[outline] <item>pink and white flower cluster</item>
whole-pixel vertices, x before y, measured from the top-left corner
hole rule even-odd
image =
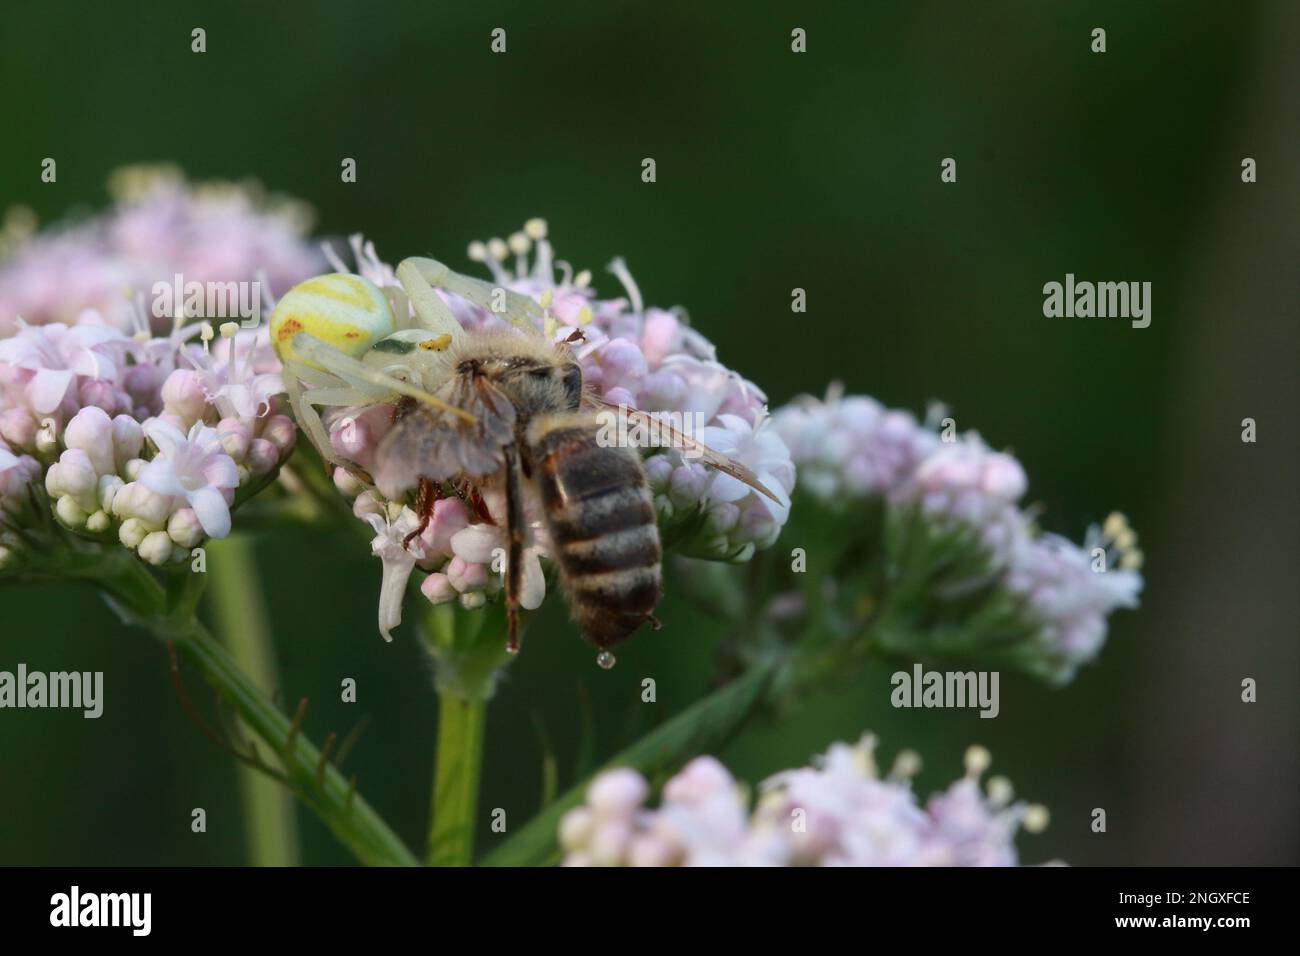
[[[302,205],[280,197],[264,197],[256,184],[189,184],[174,167],[127,167],[114,173],[109,185],[116,202],[102,215],[54,227],[30,237],[0,262],[0,336],[12,335],[21,319],[28,324],[73,323],[91,309],[104,325],[126,331],[135,330],[140,310],[137,296],[149,297],[155,282],[171,284],[177,273],[194,282],[243,282],[260,278],[268,288],[280,292],[321,271],[324,264],[320,251],[306,239],[310,218]],[[153,317],[170,321],[172,315]]]
[[[281,389],[278,373],[257,371],[255,333],[237,334],[232,325],[223,329],[222,349],[189,343],[183,335],[149,339],[131,338],[84,315],[82,325],[19,326],[18,335],[0,341],[0,434],[7,450],[0,457],[3,498],[22,503],[13,475],[43,486],[62,525],[101,539],[113,537],[153,565],[184,559],[205,537],[224,537],[231,529],[230,507],[239,488],[269,475],[292,451],[296,433],[290,418],[273,413],[274,397]]]
[[[227,535],[236,493],[273,472],[292,450],[296,433],[291,419],[274,413],[283,387],[267,335],[226,322],[217,338],[211,326],[144,308],[154,283],[183,275],[187,281],[237,282],[261,280],[264,290],[283,289],[321,270],[324,256],[305,241],[305,215],[284,201],[265,201],[254,186],[189,185],[171,168],[133,168],[117,171],[110,185],[117,202],[104,214],[51,229],[25,240],[0,265],[0,505],[11,517],[33,503],[30,486],[44,487],[59,522],[85,536],[120,542],[154,565],[181,559],[204,538]],[[15,561],[18,541],[6,530],[0,559]]]
[[[619,768],[599,775],[588,789],[585,804],[563,816],[558,834],[568,866],[1015,866],[1019,860],[1013,840],[1020,829],[1037,833],[1047,825],[1046,809],[1013,800],[1012,786],[1005,778],[992,777],[982,789],[980,779],[991,761],[987,750],[973,746],[966,754],[966,775],[921,806],[909,783],[920,764],[915,753],[901,752],[888,776],[879,777],[874,759],[875,739],[867,734],[855,745],[837,743],[811,766],[785,771],[763,782],[753,808],[744,789],[714,757],[698,757],[664,785],[658,808],[645,806],[651,787],[637,771]]]
[[[534,298],[544,309],[537,328],[557,342],[581,329],[585,340],[576,347],[587,386],[606,401],[649,412],[672,412],[703,425],[692,437],[749,467],[781,500],[777,504],[733,478],[706,467],[670,448],[652,453],[644,463],[662,522],[692,523],[698,529],[681,550],[703,557],[740,561],[775,540],[786,520],[796,472],[787,448],[767,417],[763,392],[717,360],[713,344],[691,327],[683,311],[648,307],[622,261],[614,260],[609,269],[624,285],[624,297],[599,300],[591,287],[591,273],[555,260],[543,220],[530,220],[518,234],[470,246],[470,257],[485,264],[499,286]],[[367,492],[356,500],[357,513],[377,531],[372,548],[385,560],[385,601],[381,601],[381,629],[386,635],[396,620],[394,603],[414,567],[431,571],[421,590],[434,604],[457,599],[466,607],[478,607],[499,584],[500,562],[493,568],[492,554],[506,545],[499,528],[457,503],[445,502],[424,534],[411,543],[422,550],[405,554],[394,544],[418,524],[412,512]],[[366,468],[391,417],[386,408],[341,410],[329,420],[330,439],[341,455]],[[539,606],[546,591],[541,562],[549,553],[543,522],[530,501],[523,606]],[[470,333],[505,327],[507,320],[460,297],[437,290],[459,322]],[[373,245],[354,235],[350,241],[357,272],[381,287],[398,285],[393,268],[379,259]],[[356,495],[361,487],[340,471],[335,476],[341,488]],[[498,521],[502,505],[489,495],[485,503],[489,514]],[[341,271],[350,271],[341,259],[331,254],[331,263]]]
[[[1139,572],[1141,553],[1136,550],[1136,539],[1123,516],[1114,512],[1102,527],[1090,526],[1082,547],[1056,535],[1045,533],[1033,538],[1020,539],[1005,577],[1007,587],[1025,601],[1029,614],[1042,624],[1035,636],[1038,648],[1059,680],[1066,678],[1081,664],[1097,656],[1107,636],[1107,616],[1117,608],[1136,608],[1143,581]]]
[[[1136,607],[1142,583],[1136,537],[1120,515],[1111,517],[1117,533],[1104,538],[1095,528],[1081,547],[1055,535],[1041,534],[1020,502],[1029,486],[1023,467],[1011,454],[991,450],[976,433],[942,435],[929,423],[920,423],[906,411],[887,410],[866,396],[846,396],[834,385],[824,401],[804,397],[774,412],[774,429],[787,441],[799,470],[801,487],[828,508],[840,508],[856,500],[879,499],[894,507],[918,506],[932,529],[973,534],[993,571],[1010,592],[1022,600],[1025,614],[1036,626],[1035,641],[1054,678],[1065,679],[1099,652],[1107,634],[1107,617],[1116,609]],[[1099,544],[1111,549],[1103,562],[1094,558]]]

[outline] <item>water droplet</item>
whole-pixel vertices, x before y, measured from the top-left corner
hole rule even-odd
[[[615,656],[607,650],[599,653],[596,660],[597,664],[602,668],[606,670],[612,669],[616,662]]]

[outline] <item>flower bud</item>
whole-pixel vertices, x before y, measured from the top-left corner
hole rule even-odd
[[[427,555],[436,557],[451,556],[454,552],[451,539],[459,532],[469,526],[469,515],[464,503],[458,498],[444,498],[436,502],[429,522],[420,538]]]
[[[734,786],[734,778],[718,760],[711,756],[701,756],[693,759],[673,778],[666,783],[663,790],[663,798],[667,801],[687,803],[700,802],[716,792],[727,790]]]
[[[83,408],[74,415],[65,428],[64,443],[68,449],[80,449],[86,454],[98,475],[115,472],[116,464],[114,457],[113,421],[103,409],[91,406]]]
[[[641,385],[642,407],[657,409],[679,409],[684,407],[688,389],[686,382],[678,375],[667,368],[662,368],[646,376]]]
[[[252,439],[247,453],[246,464],[251,474],[257,476],[268,474],[276,467],[280,459],[280,449],[269,440],[262,438]]]
[[[335,422],[329,433],[331,447],[336,454],[343,458],[354,460],[361,458],[372,443],[370,432],[364,419],[359,416],[348,415]]]
[[[34,445],[38,426],[36,419],[27,411],[21,408],[9,408],[0,413],[0,437],[15,448],[31,449]]]
[[[616,405],[621,405],[633,408],[637,407],[635,395],[627,388],[622,386],[616,386],[604,391],[603,397],[606,402]]]
[[[113,507],[117,492],[123,487],[125,483],[122,478],[115,474],[101,475],[97,483],[96,496],[100,509],[110,514],[114,514]]]
[[[335,487],[346,497],[355,498],[365,490],[362,482],[346,469],[341,467],[333,469],[332,478]]]
[[[607,389],[616,386],[635,387],[646,376],[648,369],[645,357],[638,346],[624,338],[617,338],[605,345],[599,352],[599,361],[604,373],[604,383]]]
[[[141,420],[159,413],[162,409],[162,403],[160,399],[160,387],[164,380],[164,370],[149,362],[142,362],[127,369],[123,378],[123,387],[130,401],[130,406],[127,410]]]
[[[166,532],[171,541],[176,545],[185,548],[191,548],[198,545],[203,539],[205,535],[202,527],[194,511],[189,507],[179,509],[171,515],[167,522]]]
[[[150,532],[137,518],[128,518],[121,524],[118,534],[119,540],[125,547],[135,550]]]
[[[102,533],[108,530],[112,526],[112,521],[109,515],[103,510],[99,510],[89,515],[86,522],[86,529],[91,532],[96,533]]]
[[[669,484],[669,496],[676,507],[688,507],[698,502],[702,496],[709,482],[709,475],[703,466],[696,464],[683,464],[674,469]]]
[[[60,520],[70,528],[78,528],[84,526],[87,519],[87,514],[71,495],[65,495],[57,500],[55,511]]]
[[[649,366],[657,367],[667,355],[681,347],[679,334],[680,322],[676,316],[670,312],[660,309],[651,308],[647,310],[641,340],[641,349]]]
[[[58,461],[51,465],[46,475],[46,488],[52,497],[59,496],[72,496],[88,510],[95,510],[98,476],[88,455],[81,449],[71,448],[63,452]]]
[[[1010,502],[1017,501],[1027,490],[1027,479],[1023,468],[1015,458],[1005,454],[996,453],[991,455],[985,466],[981,484],[984,492]]]
[[[457,598],[457,592],[445,574],[436,572],[428,575],[420,586],[421,593],[434,605],[442,604]]]
[[[276,414],[269,417],[264,421],[261,431],[261,437],[273,443],[282,454],[291,450],[296,441],[296,431],[293,421],[285,415]]]
[[[680,849],[660,834],[647,833],[635,835],[629,842],[626,851],[627,865],[635,867],[666,867],[675,865],[680,855]]]
[[[353,512],[356,517],[363,520],[366,515],[382,515],[385,510],[385,504],[373,490],[365,490],[353,501]]]
[[[172,499],[168,496],[156,492],[139,482],[132,481],[119,489],[114,499],[114,512],[121,517],[138,519],[149,531],[162,530],[167,521],[172,509]]]
[[[482,590],[488,583],[488,569],[486,564],[468,562],[458,556],[452,558],[445,571],[446,576],[453,587],[462,594],[469,592]]]
[[[126,415],[118,415],[112,421],[112,441],[115,470],[121,469],[127,462],[140,456],[143,445],[143,433],[140,423],[135,419]]]
[[[84,408],[96,408],[110,415],[130,406],[129,397],[117,390],[111,381],[97,379],[87,379],[81,383],[78,393],[78,403]]]
[[[236,463],[243,463],[248,453],[252,439],[252,433],[248,426],[244,424],[236,418],[228,418],[220,421],[216,427],[217,432],[224,450]]]
[[[568,852],[583,848],[589,841],[595,826],[595,816],[591,810],[584,806],[579,806],[565,813],[560,822],[558,832],[558,838],[561,848]]]
[[[632,827],[630,823],[622,820],[603,820],[598,823],[591,837],[589,851],[593,863],[598,866],[615,866],[621,864],[624,850],[632,835]]]
[[[203,417],[207,404],[207,400],[201,377],[198,372],[190,369],[178,369],[170,373],[163,385],[161,394],[165,411],[184,419],[187,425]]]
[[[600,814],[629,814],[635,811],[648,796],[649,790],[645,780],[637,771],[626,768],[618,768],[599,775],[587,789],[587,803]]]
[[[166,532],[156,531],[148,534],[143,538],[138,546],[138,553],[140,558],[153,565],[158,566],[170,561],[173,548],[173,542]]]
[[[709,505],[707,516],[707,527],[712,534],[725,535],[735,528],[740,517],[740,509],[734,504],[727,502],[714,502]]]

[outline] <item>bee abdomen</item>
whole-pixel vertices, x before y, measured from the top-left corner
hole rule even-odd
[[[662,554],[652,500],[636,450],[597,445],[595,429],[569,426],[548,431],[535,438],[533,450],[537,483],[542,499],[558,565],[574,617],[588,639],[602,648],[623,640],[648,619],[660,596]]]

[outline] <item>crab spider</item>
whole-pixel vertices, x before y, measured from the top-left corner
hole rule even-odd
[[[473,420],[471,415],[452,408],[431,394],[452,374],[443,353],[465,333],[436,290],[440,289],[519,324],[543,317],[541,306],[527,297],[457,273],[432,258],[408,258],[397,265],[396,274],[400,287],[382,290],[361,276],[343,273],[326,274],[300,283],[281,297],[271,317],[269,328],[273,348],[282,364],[286,393],[297,420],[325,460],[344,465],[333,450],[318,408],[363,406],[390,403],[404,395]]]

